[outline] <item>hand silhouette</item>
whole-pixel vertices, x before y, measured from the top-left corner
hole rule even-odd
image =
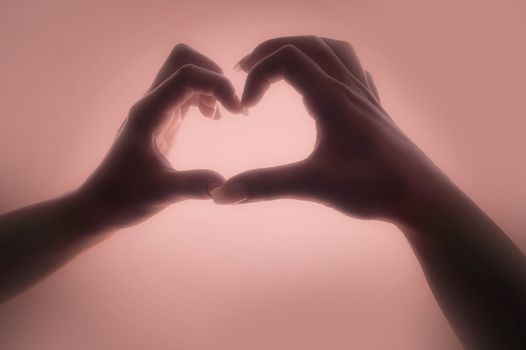
[[[219,173],[209,170],[175,171],[165,157],[173,145],[180,124],[191,106],[197,106],[204,115],[212,119],[221,118],[217,105],[217,100],[232,113],[240,113],[240,102],[231,84],[222,74],[222,70],[213,61],[183,44],[179,44],[173,50],[144,97],[134,105],[120,129],[114,144],[102,163],[80,188],[63,196],[17,210],[0,216],[0,303],[8,299],[55,269],[80,251],[106,237],[116,229],[138,223],[174,202],[189,198],[210,199],[210,189],[223,183],[224,179]]]
[[[231,83],[222,74],[221,68],[208,58],[183,44],[179,44],[174,49],[161,69],[151,87],[143,98],[134,105],[123,125],[111,150],[101,165],[80,189],[81,195],[99,215],[104,225],[120,226],[133,224],[146,218],[172,203],[184,199],[210,199],[210,189],[223,183],[223,177],[215,171],[207,170],[175,171],[165,157],[173,145],[178,129],[190,106],[198,106],[203,114],[213,119],[218,119],[222,116],[216,106],[217,100],[232,113],[240,113],[240,102]]]
[[[272,83],[283,78],[302,95],[307,109],[316,122],[317,142],[311,155],[304,160],[296,163],[272,168],[253,170],[234,176],[212,192],[216,203],[242,203],[279,198],[296,198],[320,202],[352,216],[387,220],[397,225],[405,235],[418,258],[431,288],[446,316],[466,347],[472,349],[524,349],[526,342],[523,329],[526,322],[526,258],[500,228],[494,223],[427,158],[399,129],[380,105],[378,94],[370,74],[364,71],[350,45],[340,41],[309,36],[272,39],[261,44],[239,62],[239,67],[248,73],[241,102],[243,109],[255,106]]]
[[[131,110],[105,160],[80,189],[65,196],[7,213],[0,217],[0,302],[6,300],[54,269],[70,257],[113,229],[139,222],[175,201],[191,198],[213,198],[216,203],[241,203],[280,198],[296,198],[321,202],[348,215],[389,220],[396,224],[406,236],[421,264],[430,286],[447,317],[465,344],[474,349],[524,349],[526,342],[523,327],[526,322],[526,258],[500,228],[442,173],[401,131],[382,108],[371,76],[364,70],[349,44],[336,40],[309,36],[272,39],[263,43],[239,62],[239,68],[248,72],[242,100],[238,99],[232,86],[214,62],[184,45],[176,46],[147,93]],[[210,170],[175,171],[165,157],[172,145],[179,126],[190,106],[197,106],[205,116],[218,120],[217,101],[234,114],[255,106],[272,83],[283,78],[302,95],[308,111],[316,121],[317,141],[312,154],[303,161],[279,167],[253,170],[235,176],[225,182],[221,175]]]
[[[235,176],[214,191],[214,201],[221,204],[242,203],[280,198],[295,198],[321,202],[350,215],[361,217],[394,218],[402,208],[415,184],[414,168],[429,168],[426,157],[406,138],[382,107],[371,75],[363,69],[350,44],[332,39],[304,36],[272,39],[262,43],[239,62],[239,68],[248,72],[241,102],[244,109],[255,106],[272,83],[285,78],[303,97],[306,108],[316,122],[317,140],[314,151],[308,158],[297,163],[271,168],[252,170]]]

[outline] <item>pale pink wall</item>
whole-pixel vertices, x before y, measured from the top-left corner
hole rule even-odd
[[[240,90],[244,76],[228,69],[258,42],[269,37],[306,33],[346,39],[354,44],[365,66],[373,73],[386,108],[405,131],[524,248],[526,244],[524,213],[526,202],[525,129],[526,2],[518,0],[489,1],[471,0],[424,1],[420,0],[274,1],[49,1],[0,1],[0,212],[74,189],[100,161],[132,102],[141,95],[174,43],[185,42],[218,60]],[[396,228],[383,223],[352,220],[315,204],[285,201],[221,208],[209,203],[190,202],[178,205],[140,226],[122,232],[84,254],[43,283],[4,307],[0,321],[0,348],[17,350],[116,349],[440,349],[455,342],[406,243]],[[284,85],[277,85],[248,118],[228,117],[217,123],[192,116],[184,127],[172,161],[180,168],[209,167],[229,176],[241,170],[298,160],[309,153],[315,133],[297,95]]]

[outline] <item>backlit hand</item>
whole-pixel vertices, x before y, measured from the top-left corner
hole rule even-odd
[[[210,199],[210,189],[223,183],[224,179],[219,173],[209,170],[175,171],[165,157],[173,145],[178,129],[190,106],[198,106],[203,114],[213,119],[220,119],[220,113],[216,106],[217,100],[232,113],[240,113],[240,102],[230,82],[222,74],[222,69],[209,59],[185,45],[180,44],[175,47],[146,95],[132,107],[128,117],[124,123],[111,150],[104,161],[79,191],[81,197],[85,199],[103,225],[126,226],[142,220],[157,212],[171,203],[184,199]]]
[[[255,106],[272,83],[283,78],[303,96],[306,108],[315,120],[317,129],[317,142],[312,154],[305,160],[290,165],[248,171],[229,179],[224,185],[214,191],[215,203],[241,203],[281,198],[306,199],[323,203],[349,215],[361,217],[390,218],[398,217],[418,180],[415,175],[422,169],[433,172],[431,164],[427,159],[404,135],[381,106],[377,92],[371,76],[362,67],[351,46],[346,42],[309,36],[271,39],[262,43],[240,61],[239,67],[248,73],[241,102],[244,109]]]

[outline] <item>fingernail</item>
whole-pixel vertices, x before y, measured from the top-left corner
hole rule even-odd
[[[236,93],[233,97],[233,108],[234,112],[241,113],[242,111],[240,98],[239,98]]]
[[[247,200],[248,198],[248,191],[246,186],[242,183],[233,183],[215,188],[212,191],[212,196],[214,203],[219,204],[238,204]]]
[[[211,196],[209,197],[213,197],[213,194],[216,189],[223,185],[220,183],[213,183],[209,185],[208,186],[208,194]]]
[[[241,106],[241,113],[246,116],[250,115],[249,114],[249,111],[248,107],[245,106]]]
[[[242,66],[244,63],[245,67],[248,61],[246,61],[250,58],[251,54],[248,54],[243,57],[235,64],[233,68],[235,72],[240,72],[244,70]]]

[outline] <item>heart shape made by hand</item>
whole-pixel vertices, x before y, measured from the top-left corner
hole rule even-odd
[[[259,45],[236,65],[247,74],[241,98],[237,97],[233,84],[225,77],[221,68],[207,57],[184,45],[177,46],[161,69],[147,94],[133,107],[107,160],[85,187],[97,188],[91,192],[111,192],[108,200],[119,209],[114,217],[127,216],[136,211],[145,211],[138,217],[144,217],[161,209],[173,201],[191,198],[212,198],[216,204],[244,203],[281,198],[291,198],[319,202],[351,215],[365,217],[392,217],[399,214],[400,189],[414,171],[397,160],[407,158],[423,171],[431,172],[425,158],[406,138],[381,106],[372,77],[362,67],[349,43],[331,39],[307,36],[271,39]],[[187,134],[180,137],[178,150],[185,153],[176,154],[174,164],[179,167],[218,169],[226,175],[237,174],[227,180],[216,171],[206,170],[175,171],[165,157],[190,106],[198,106],[203,115],[219,120],[218,103],[231,112],[252,111],[252,115],[228,118],[197,138],[203,120],[195,117],[193,124],[186,119]],[[222,149],[221,156],[204,155],[212,148]],[[258,105],[265,95],[270,103]],[[199,155],[208,163],[198,164]],[[271,90],[270,85],[283,81]],[[394,152],[403,156],[391,157]]]
[[[312,151],[315,142],[316,132],[313,119],[307,116],[299,94],[284,82],[275,84],[258,106],[250,110],[249,116],[235,115],[221,108],[223,116],[222,120],[212,122],[198,115],[199,111],[191,110],[185,120],[177,137],[176,145],[172,150],[169,157],[170,161],[180,169],[184,170],[205,168],[214,169],[227,178],[243,171],[255,168],[275,166],[298,161],[307,157]],[[235,85],[242,84],[242,79],[231,79]]]

